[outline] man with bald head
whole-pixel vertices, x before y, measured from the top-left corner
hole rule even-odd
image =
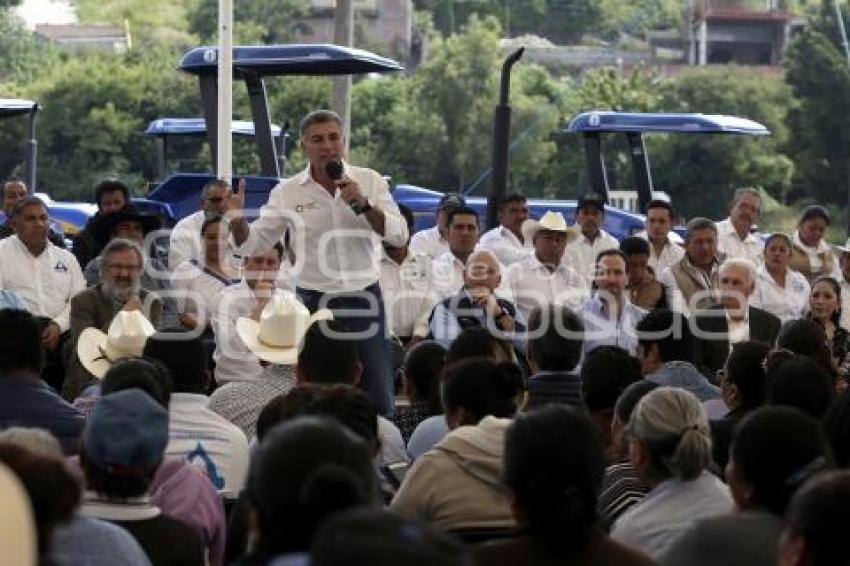
[[[499,261],[493,253],[488,251],[473,252],[468,258],[463,272],[463,285],[458,293],[444,300],[436,306],[431,316],[430,325],[433,338],[447,347],[464,329],[472,327],[486,327],[498,337],[513,340],[525,330],[523,323],[518,316],[515,306],[507,300],[495,296],[495,290],[500,285],[502,276]]]
[[[710,308],[696,311],[691,321],[691,329],[696,339],[695,346],[695,365],[710,377],[724,366],[732,346],[737,343],[750,340],[759,341],[772,346],[776,339],[781,325],[780,320],[772,314],[750,305],[750,299],[755,289],[756,279],[756,267],[752,261],[740,258],[733,258],[723,262],[719,269],[719,303]]]

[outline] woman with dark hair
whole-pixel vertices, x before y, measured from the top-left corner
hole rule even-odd
[[[712,438],[713,458],[720,470],[724,469],[728,459],[728,451],[733,431],[735,427],[745,415],[764,404],[765,398],[765,361],[770,349],[768,345],[755,341],[745,341],[735,345],[728,357],[725,368],[720,372],[720,383],[723,400],[730,411],[722,418],[710,422]]]
[[[757,273],[757,285],[750,302],[751,306],[759,308],[777,316],[783,323],[801,317],[809,302],[810,286],[805,276],[789,267],[792,254],[792,245],[791,240],[787,235],[780,233],[774,233],[766,239],[764,251],[764,264],[759,267]]]
[[[645,552],[656,560],[663,556],[677,536],[698,520],[727,513],[732,509],[732,498],[727,487],[716,477],[707,471],[711,458],[711,444],[706,413],[700,402],[691,392],[675,387],[660,387],[644,396],[633,411],[629,424],[631,461],[640,479],[652,489],[642,501],[621,515],[614,525],[611,534],[612,538],[633,548]]]
[[[847,543],[846,517],[850,504],[850,471],[823,473],[814,478],[799,489],[790,502],[785,518],[786,526],[779,543],[779,565],[784,566],[827,566],[844,565],[850,563],[850,547]]]
[[[393,510],[408,518],[418,518],[448,530],[472,528],[510,528],[514,523],[509,501],[501,485],[505,433],[516,411],[524,390],[524,384],[519,369],[513,364],[497,364],[487,359],[474,358],[446,366],[443,377],[443,401],[447,423],[451,432],[431,450],[419,457],[407,474],[391,504]]]
[[[850,332],[840,326],[841,310],[842,305],[840,284],[833,277],[820,277],[812,284],[809,318],[823,329],[827,342],[830,346],[832,363],[836,367],[841,365],[847,356]]]
[[[676,566],[773,564],[777,562],[777,541],[783,528],[783,516],[789,501],[796,490],[813,475],[830,466],[829,446],[817,420],[797,409],[789,407],[764,407],[753,412],[744,418],[736,430],[731,449],[727,477],[738,512],[699,521],[678,538],[661,561],[665,566]]]
[[[268,432],[254,454],[246,488],[247,497],[253,512],[253,532],[255,543],[253,552],[237,564],[266,564],[275,557],[288,554],[305,553],[309,550],[314,532],[325,519],[336,512],[360,506],[375,506],[379,501],[376,475],[372,461],[372,452],[367,443],[344,426],[332,419],[303,416],[279,425]]]
[[[825,232],[830,223],[830,216],[826,209],[816,204],[805,208],[798,224],[797,229],[792,236],[792,254],[790,262],[790,268],[803,274],[810,282],[823,275],[828,275],[834,272],[836,264],[835,255],[824,238]]]
[[[504,482],[512,494],[514,515],[520,530],[517,537],[488,543],[474,548],[474,563],[483,566],[518,564],[533,565],[611,564],[640,565],[652,563],[648,558],[613,541],[597,529],[597,493],[604,473],[606,459],[598,432],[594,424],[586,415],[571,407],[551,405],[535,411],[519,415],[508,429],[505,447]]]
[[[226,255],[229,228],[221,215],[211,215],[206,218],[202,225],[200,239],[203,251],[203,263],[193,260],[186,261],[176,266],[172,266],[171,283],[173,289],[180,294],[176,298],[180,323],[185,327],[193,330],[199,327],[203,330],[210,327],[211,316],[217,312],[221,291],[227,286],[238,282],[238,272],[229,264]]]
[[[429,340],[418,344],[408,351],[399,370],[402,377],[403,391],[410,404],[404,406],[399,406],[393,418],[400,431],[406,443],[418,424],[429,417],[441,414],[442,410],[439,393],[439,377],[446,362],[446,349],[435,341]]]

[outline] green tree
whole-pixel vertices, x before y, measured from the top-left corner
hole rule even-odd
[[[234,19],[236,23],[235,36],[238,43],[260,42],[265,44],[284,43],[297,39],[297,19],[307,13],[308,5],[307,0],[245,0],[234,2]],[[198,35],[202,41],[208,42],[216,39],[218,31],[218,0],[197,0],[195,7],[190,11],[188,19],[190,30]]]
[[[820,16],[814,19],[812,28],[799,35],[788,50],[785,63],[787,71],[786,79],[798,101],[788,114],[788,124],[793,134],[789,143],[789,151],[798,165],[794,179],[794,196],[811,198],[820,202],[847,203],[850,196],[850,72],[847,61],[837,44],[837,33],[831,6],[824,5]]]
[[[781,79],[746,68],[726,66],[689,71],[669,83],[663,102],[663,110],[673,112],[699,112],[707,114],[726,114],[743,116],[765,124],[773,132],[770,137],[724,135],[720,136],[690,136],[683,134],[650,137],[648,143],[656,189],[670,192],[678,208],[687,215],[719,217],[726,213],[726,205],[734,190],[743,186],[756,186],[766,190],[775,197],[783,199],[789,189],[793,170],[793,161],[781,151],[788,141],[788,130],[783,120],[792,103],[790,91]]]
[[[76,15],[82,23],[95,24],[109,24],[120,27],[127,26],[133,43],[159,44],[164,43],[186,46],[196,41],[189,33],[187,22],[191,0],[76,0]]]

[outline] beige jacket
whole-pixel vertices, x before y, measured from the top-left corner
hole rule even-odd
[[[505,433],[512,420],[487,416],[476,426],[463,426],[454,430],[431,450],[417,459],[391,503],[391,509],[405,517],[432,523],[445,530],[453,530],[477,527],[496,528],[514,526],[507,489],[501,484]]]

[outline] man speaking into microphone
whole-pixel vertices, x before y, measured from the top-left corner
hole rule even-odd
[[[345,142],[340,116],[330,110],[317,110],[308,114],[299,124],[300,146],[309,162],[303,171],[279,183],[272,191],[258,218],[245,230],[233,230],[234,235],[243,255],[256,248],[265,249],[279,241],[287,228],[294,239],[296,259],[295,273],[297,294],[311,312],[321,308],[330,308],[338,319],[343,320],[350,334],[339,339],[356,339],[363,370],[361,385],[382,414],[392,414],[394,402],[389,351],[385,337],[385,310],[378,282],[381,240],[398,247],[405,245],[408,236],[406,223],[390,195],[387,181],[374,170],[353,166],[345,161]],[[240,218],[244,205],[244,192],[231,195],[228,207],[231,217]]]

